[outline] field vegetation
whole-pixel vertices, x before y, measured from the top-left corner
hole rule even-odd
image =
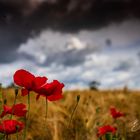
[[[97,133],[97,127],[109,124],[110,125],[117,125],[117,129],[124,140],[140,140],[140,91],[129,90],[126,88],[118,90],[83,90],[63,91],[63,97],[61,100],[53,102],[48,102],[47,120],[45,119],[46,111],[46,102],[44,98],[40,97],[41,98],[37,101],[34,93],[31,93],[31,108],[30,112],[28,128],[27,133],[27,140],[98,140]],[[5,104],[11,105],[13,104],[15,91],[12,87],[7,89],[2,89],[2,97]],[[110,107],[114,107],[121,111],[125,113],[125,116],[118,118],[118,122],[114,122],[110,114]],[[19,91],[17,98],[17,103],[23,103],[27,104],[27,96],[21,98],[21,92]],[[18,136],[19,140],[23,140],[22,139],[23,130]],[[11,136],[13,140],[16,138],[16,134]],[[77,101],[77,97],[81,96],[79,102]],[[72,111],[75,109],[75,112]],[[72,115],[73,112],[73,117]]]

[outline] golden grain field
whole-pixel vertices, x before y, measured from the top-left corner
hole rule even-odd
[[[48,102],[48,109],[47,120],[45,120],[45,100],[42,96],[37,102],[35,98],[36,93],[31,93],[31,108],[29,120],[29,126],[27,136],[27,140],[97,140],[96,133],[98,125],[113,124],[112,119],[109,113],[109,107],[113,106],[126,113],[126,116],[120,120],[119,129],[120,133],[123,129],[123,125],[125,121],[126,127],[126,134],[127,140],[140,140],[140,132],[139,128],[140,116],[140,91],[131,91],[126,88],[121,90],[101,90],[103,91],[82,90],[66,91],[63,93],[64,97],[62,100],[54,102]],[[14,89],[3,89],[2,91],[3,95],[3,99],[7,99],[7,105],[12,105],[14,100]],[[73,110],[77,102],[77,95],[80,95],[80,100],[78,105],[74,113],[71,123],[69,125],[70,118]],[[27,97],[21,97],[19,92],[17,103],[24,102],[22,103],[27,103]],[[22,132],[19,135],[20,140],[22,140]],[[13,140],[15,139],[15,136],[11,136]],[[132,129],[134,127],[136,128],[133,132]]]

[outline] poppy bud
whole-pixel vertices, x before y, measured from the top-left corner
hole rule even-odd
[[[7,99],[4,99],[3,103],[6,104],[7,104]]]
[[[16,131],[18,131],[20,127],[17,125],[16,126]]]
[[[77,101],[78,103],[80,99],[80,95],[77,95]]]
[[[16,88],[15,91],[15,96],[19,95],[18,94],[18,88]]]

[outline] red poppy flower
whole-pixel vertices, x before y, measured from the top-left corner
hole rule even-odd
[[[47,98],[45,99],[48,99],[50,101],[54,101],[58,100],[62,98],[62,89],[64,86],[64,84],[59,82],[60,81],[54,80],[53,82],[49,83],[47,83],[35,91],[38,93],[36,100],[37,98],[38,100],[40,96],[43,96]]]
[[[24,127],[24,123],[14,120],[5,120],[1,122],[0,125],[0,133],[3,133],[7,135],[16,133],[21,131]]]
[[[25,105],[21,103],[20,104],[12,105],[14,106],[10,107],[6,105],[4,105],[3,110],[3,111],[0,116],[1,118],[8,114],[12,114],[17,116],[20,117],[24,117],[26,115],[27,111],[25,108],[26,108],[26,105]]]
[[[125,116],[125,114],[119,111],[117,111],[115,107],[111,107],[110,110],[111,116],[115,119],[119,118],[120,117]]]
[[[28,94],[29,94],[30,91],[34,91],[35,89],[39,89],[38,88],[46,83],[47,79],[46,77],[35,77],[34,75],[27,71],[22,69],[18,70],[17,70],[14,75],[13,78],[15,83],[19,86],[23,87],[22,92],[22,96],[24,96]]]
[[[116,132],[117,128],[109,125],[106,125],[98,128],[97,136],[99,137],[103,135],[105,135],[105,134],[110,132],[114,134]]]

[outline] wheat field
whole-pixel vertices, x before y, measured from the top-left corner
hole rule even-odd
[[[126,113],[126,116],[120,120],[119,129],[120,133],[123,128],[122,124],[125,122],[126,126],[126,134],[127,140],[140,140],[139,119],[140,121],[140,91],[129,90],[126,88],[118,90],[96,90],[98,91],[90,90],[83,90],[63,91],[63,99],[58,101],[52,102],[48,102],[47,120],[46,118],[45,120],[46,104],[45,100],[42,96],[37,102],[36,99],[36,94],[31,92],[31,108],[30,112],[28,128],[27,133],[27,140],[97,140],[97,135],[96,137],[97,129],[98,125],[111,124],[113,123],[111,117],[109,113],[109,107],[113,106]],[[12,105],[14,100],[14,88],[4,89],[2,91],[3,99],[7,101],[7,105]],[[26,104],[27,102],[27,97],[21,97],[21,95],[19,92],[18,97],[16,102],[18,103],[22,102]],[[80,99],[78,103],[77,107],[73,115],[71,122],[70,121],[71,116],[74,109],[77,103],[77,96],[80,95]],[[19,138],[22,140],[22,131],[19,135]],[[136,127],[136,131],[132,131],[132,127]],[[15,136],[12,136],[11,139],[15,139]]]

